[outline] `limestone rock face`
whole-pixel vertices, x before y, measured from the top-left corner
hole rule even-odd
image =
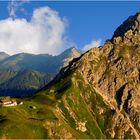
[[[66,78],[70,75],[72,77],[78,73],[82,76],[84,83],[82,86],[89,85],[95,89],[98,94],[102,97],[104,102],[108,107],[110,111],[114,111],[114,113],[108,116],[110,123],[102,133],[108,138],[140,138],[140,32],[140,13],[137,14],[128,18],[122,25],[118,27],[110,41],[108,40],[102,47],[98,48],[93,48],[78,58],[73,60],[68,66],[61,70],[59,74],[56,77],[51,83],[51,84],[60,82],[61,80]],[[92,98],[90,93],[91,91],[87,91],[86,93],[82,93],[84,98],[91,112],[94,112],[93,106],[91,107],[92,102],[88,99]],[[98,110],[99,119],[103,115],[105,115],[106,110],[99,105],[99,112]],[[78,89],[78,85],[81,79],[76,79],[76,85]],[[86,128],[86,132],[89,131],[87,126]]]

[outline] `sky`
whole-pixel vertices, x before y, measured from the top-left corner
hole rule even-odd
[[[74,46],[85,51],[93,47],[97,47],[103,44],[106,40],[111,38],[116,28],[125,20],[130,16],[135,14],[136,12],[140,11],[140,2],[136,1],[131,2],[113,1],[67,1],[32,1],[26,0],[16,1],[10,0],[12,1],[0,1],[0,50],[12,55],[12,54],[21,53],[21,52],[38,54],[42,53],[46,53],[54,55],[58,55],[66,49]]]

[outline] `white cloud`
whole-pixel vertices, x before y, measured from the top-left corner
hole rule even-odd
[[[60,53],[72,45],[72,43],[68,41],[68,40],[65,34],[65,28],[66,28],[65,24],[65,20],[61,19],[58,14],[57,12],[46,6],[35,10],[30,21],[28,21],[25,19],[15,19],[9,18],[4,20],[0,20],[0,51],[3,51],[8,53],[9,54],[14,54],[23,52],[30,53],[38,54],[41,53],[48,53],[54,55],[56,55]],[[11,13],[14,17],[15,12]]]
[[[83,48],[84,51],[86,51],[92,48],[101,46],[101,39],[97,40],[92,40],[90,44],[85,45]]]
[[[9,16],[13,19],[17,18],[16,17],[16,12],[19,11],[24,11],[25,13],[25,9],[21,6],[24,4],[30,1],[28,0],[21,0],[19,1],[11,0],[8,5],[8,8]]]

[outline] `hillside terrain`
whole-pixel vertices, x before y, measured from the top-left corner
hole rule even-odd
[[[77,57],[81,54],[75,47],[68,49],[61,54],[57,56],[52,56],[47,54],[43,54],[37,55],[23,53],[10,56],[4,53],[0,53],[0,79],[1,77],[0,86],[0,95],[5,96],[5,95],[16,96],[25,96],[33,94],[36,91],[44,86],[50,81],[51,81],[54,76],[58,73],[61,68],[67,65],[72,59]]]
[[[72,60],[69,65],[61,69],[54,79],[37,93],[29,98],[22,98],[16,99],[24,104],[13,107],[6,108],[2,107],[0,109],[0,121],[1,125],[0,134],[1,138],[37,138],[68,139],[72,138],[81,139],[103,139],[107,138],[109,139],[113,138],[124,139],[140,139],[140,110],[139,106],[140,96],[139,94],[140,86],[140,18],[140,13],[130,17],[120,25],[114,33],[112,39],[108,40],[104,45],[99,48],[93,48],[79,57]]]
[[[5,76],[9,77],[8,78],[6,81],[6,77],[4,77],[4,81],[0,84],[0,94],[2,94],[2,96],[16,96],[20,97],[23,96],[27,96],[31,95],[39,89],[46,85],[48,82],[52,77],[52,76],[46,73],[40,72],[33,70],[26,70],[17,72],[10,70],[12,71],[8,70],[11,72],[11,76],[9,73],[9,76],[7,71]],[[4,74],[3,72],[1,76],[4,76]]]

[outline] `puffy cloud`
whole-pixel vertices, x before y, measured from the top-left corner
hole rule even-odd
[[[39,8],[34,11],[32,17],[30,21],[28,21],[25,19],[17,19],[9,18],[4,20],[0,20],[0,51],[3,51],[8,53],[9,54],[14,54],[23,52],[28,53],[35,53],[33,54],[46,53],[56,55],[60,53],[64,50],[68,48],[70,46],[74,44],[67,40],[67,38],[65,34],[66,25],[65,23],[65,19],[60,18],[58,13],[50,8],[46,6],[46,7]],[[13,11],[13,15],[14,17],[14,13]]]
[[[88,44],[83,47],[83,50],[86,51],[94,47],[98,47],[101,46],[101,39],[97,40],[92,40],[91,43]]]

